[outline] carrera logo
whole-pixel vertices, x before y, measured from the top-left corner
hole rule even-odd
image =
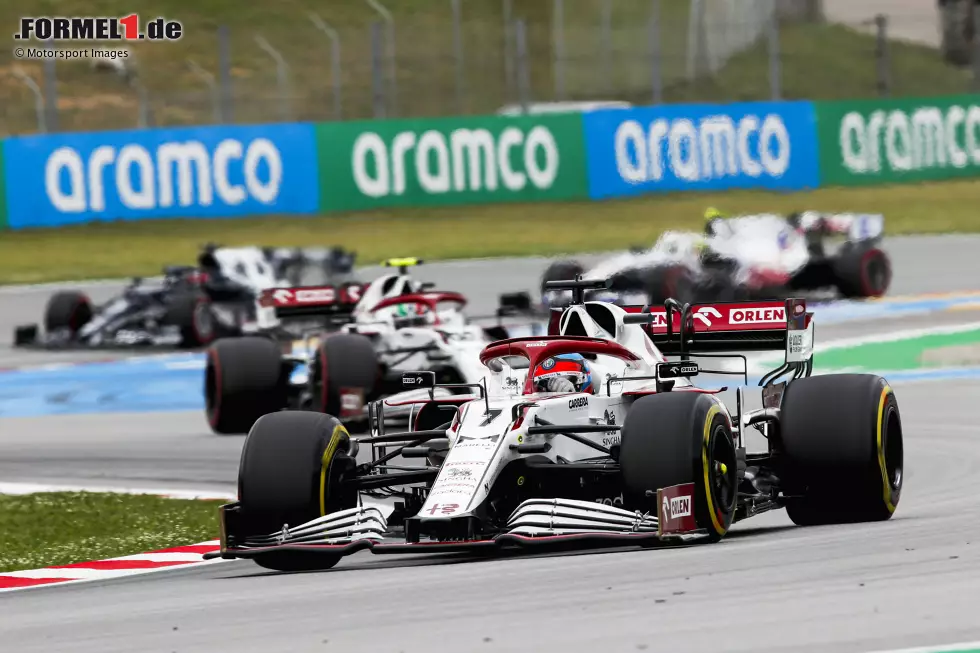
[[[768,323],[785,322],[786,318],[785,312],[785,308],[772,308],[770,309],[732,309],[729,314],[729,322],[732,324],[747,324]]]
[[[691,496],[682,496],[670,498],[664,496],[662,506],[664,513],[664,517],[671,520],[691,515]]]
[[[569,400],[568,404],[568,408],[572,410],[584,408],[588,407],[588,397],[580,397],[573,399]]]

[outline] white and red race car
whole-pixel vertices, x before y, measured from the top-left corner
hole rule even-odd
[[[552,282],[551,288],[571,289],[576,296],[546,337],[509,338],[486,345],[479,356],[485,372],[467,396],[435,397],[439,385],[430,372],[406,373],[402,380],[405,388],[424,388],[430,395],[410,400],[387,399],[371,404],[371,435],[354,440],[335,416],[306,412],[280,412],[264,416],[251,427],[241,458],[239,500],[221,507],[221,550],[215,557],[252,559],[261,566],[281,570],[330,568],[346,555],[365,549],[380,554],[502,549],[512,547],[646,545],[673,538],[719,540],[734,523],[765,511],[785,507],[795,524],[888,520],[899,502],[903,478],[903,436],[897,398],[885,379],[870,374],[811,376],[814,323],[802,300],[683,306],[670,299],[658,310],[582,301],[581,293],[594,281]],[[718,391],[697,387],[689,379],[706,371],[690,358],[735,350],[784,350],[785,364],[761,380],[761,408],[746,410],[743,386],[737,389],[734,411],[719,398]],[[410,430],[392,433],[384,427],[387,407],[407,403],[416,408]],[[747,452],[746,431],[755,427],[767,436],[763,450]],[[365,500],[384,500],[397,499],[391,512]],[[560,377],[574,386],[563,388],[553,382]]]
[[[396,394],[406,399],[426,394],[401,388],[401,372],[420,370],[432,371],[439,384],[476,383],[482,376],[483,370],[478,353],[494,339],[508,334],[506,327],[475,325],[463,312],[468,300],[461,293],[437,290],[405,273],[408,267],[421,263],[416,259],[391,259],[385,263],[399,269],[399,273],[384,275],[367,284],[351,282],[338,286],[268,289],[258,297],[258,322],[264,334],[216,342],[208,349],[205,376],[205,411],[212,429],[218,433],[246,433],[260,416],[286,408],[312,410],[337,416],[350,427],[367,424],[367,402]],[[408,419],[409,407],[389,415],[393,421]],[[439,396],[457,394],[463,390],[442,387]],[[283,332],[292,333],[293,338],[282,339]]]

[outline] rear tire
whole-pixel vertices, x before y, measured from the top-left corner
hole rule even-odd
[[[54,294],[48,301],[46,308],[44,321],[45,329],[48,333],[61,329],[67,329],[73,338],[79,330],[93,318],[93,311],[91,302],[86,294],[76,291],[62,291]]]
[[[318,412],[338,416],[342,419],[360,415],[366,402],[371,396],[378,380],[380,368],[377,355],[370,339],[360,334],[339,333],[325,337],[318,347],[310,379],[313,407]]]
[[[845,298],[862,298],[879,297],[885,295],[891,283],[892,271],[889,256],[882,250],[875,247],[866,247],[848,246],[843,249],[833,264],[836,287]]]
[[[677,391],[643,397],[635,401],[624,419],[621,437],[620,464],[626,493],[633,504],[660,513],[656,501],[656,490],[689,482],[695,484],[694,511],[697,527],[706,529],[712,542],[721,539],[727,532],[733,522],[737,497],[737,455],[729,420],[720,402],[709,395],[697,392]]]
[[[287,406],[287,385],[280,350],[274,341],[261,337],[244,337],[217,341],[208,349],[205,376],[205,412],[212,430],[220,434],[234,434],[247,433],[262,415],[279,411]]]
[[[343,474],[354,467],[355,461],[348,454],[352,445],[347,430],[335,417],[304,411],[287,411],[262,416],[252,427],[243,445],[238,483],[242,518],[246,534],[265,535],[281,530],[284,524],[294,527],[327,514],[357,506],[357,490],[341,489],[340,480]],[[341,557],[327,554],[306,555],[280,551],[256,557],[255,562],[263,567],[283,571],[331,568]]]
[[[787,385],[782,402],[780,430],[784,462],[781,475],[785,494],[800,497],[788,501],[787,512],[795,524],[805,525],[864,522],[886,520],[892,516],[899,502],[904,478],[904,457],[901,419],[895,395],[884,379],[875,375],[859,374],[833,374],[794,380]]]
[[[170,297],[168,309],[162,321],[166,324],[177,326],[180,330],[182,347],[193,348],[206,346],[215,340],[216,332],[216,326],[214,316],[211,310],[211,301],[207,296],[196,292],[183,292]]]

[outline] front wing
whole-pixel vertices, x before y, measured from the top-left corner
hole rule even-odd
[[[579,549],[633,546],[647,547],[661,543],[684,542],[704,535],[691,514],[671,514],[671,505],[694,496],[694,484],[685,484],[659,490],[657,500],[660,510],[657,516],[593,502],[561,499],[533,499],[523,502],[511,515],[503,532],[485,539],[422,540],[411,541],[392,532],[381,509],[375,506],[362,506],[330,514],[292,528],[285,524],[280,532],[237,539],[230,536],[225,516],[230,504],[221,509],[221,550],[205,555],[207,559],[255,559],[270,554],[279,555],[293,553],[299,556],[318,554],[332,560],[366,550],[374,554],[474,552],[491,552],[518,549]]]

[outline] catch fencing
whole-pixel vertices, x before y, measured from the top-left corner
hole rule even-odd
[[[793,77],[820,77],[806,88],[816,100],[833,93],[840,70],[799,71],[812,54],[814,36],[801,39],[795,30],[815,17],[795,8],[813,6],[813,0],[593,0],[432,0],[426,12],[404,12],[391,0],[365,0],[357,12],[346,12],[334,21],[329,14],[279,13],[265,24],[189,25],[179,43],[133,45],[131,56],[115,61],[22,61],[0,50],[0,81],[5,99],[0,108],[0,134],[16,134],[197,125],[402,118],[488,114],[542,102],[617,101],[643,105],[669,102],[775,100],[799,98]],[[904,62],[891,60],[887,46],[887,16],[874,23],[879,46],[853,52],[846,74],[861,76],[861,97],[903,94]],[[965,77],[960,92],[966,92],[973,82]]]

